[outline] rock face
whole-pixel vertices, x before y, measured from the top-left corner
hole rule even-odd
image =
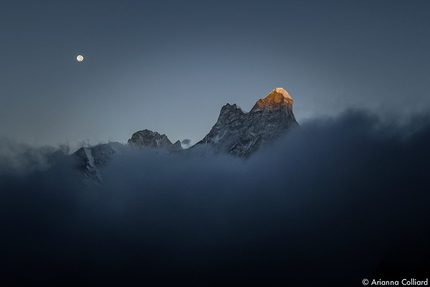
[[[102,178],[100,169],[108,165],[112,157],[116,152],[112,147],[111,144],[101,144],[91,147],[82,147],[75,152],[74,154],[78,161],[78,168],[84,172],[85,177],[84,181],[87,183],[95,182],[96,183],[102,183]]]
[[[218,120],[209,133],[199,142],[195,145],[209,144],[218,151],[222,151],[240,157],[247,157],[257,150],[260,146],[277,138],[292,128],[298,126],[292,110],[293,100],[286,90],[282,88],[276,88],[264,98],[259,99],[249,113],[245,113],[235,104],[232,105],[228,104],[222,107]]]
[[[134,133],[127,143],[135,147],[141,148],[160,149],[164,149],[170,151],[182,150],[181,144],[179,140],[174,143],[174,144],[169,140],[165,134],[160,135],[159,133],[155,132],[146,129]]]
[[[218,120],[209,133],[193,147],[205,145],[209,145],[219,152],[226,152],[232,155],[240,157],[248,157],[253,153],[262,145],[271,142],[285,133],[292,128],[298,126],[292,110],[293,100],[286,90],[282,88],[276,88],[268,94],[265,98],[259,99],[249,113],[245,113],[235,104],[232,105],[228,104],[222,107]],[[145,129],[134,133],[128,141],[128,145],[117,143],[100,144],[92,147],[82,147],[73,154],[77,159],[78,163],[78,168],[84,172],[85,177],[84,182],[91,184],[102,182],[102,171],[110,162],[116,153],[122,152],[131,147],[143,148],[167,151],[168,152],[183,150],[179,140],[173,144],[165,135]]]
[[[146,148],[151,149],[164,150],[168,152],[182,150],[180,141],[175,142],[173,145],[166,135],[160,135],[159,133],[148,130],[144,130],[134,133],[128,141],[128,146],[120,143],[113,143],[101,144],[89,147],[81,147],[72,155],[76,157],[78,169],[84,173],[84,177],[83,182],[88,185],[97,184],[102,184],[102,179],[103,169],[109,165],[110,161],[114,158],[115,154],[125,152],[131,147]]]

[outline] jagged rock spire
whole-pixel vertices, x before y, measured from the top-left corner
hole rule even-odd
[[[228,104],[222,107],[218,120],[211,130],[197,145],[204,144],[210,145],[219,151],[224,151],[237,156],[246,157],[256,151],[260,146],[277,138],[293,127],[298,125],[296,120],[292,111],[293,100],[287,91],[282,88],[274,88],[265,98],[259,99],[249,113],[244,113],[236,104],[232,105]]]

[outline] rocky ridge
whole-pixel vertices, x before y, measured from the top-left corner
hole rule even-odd
[[[280,136],[292,128],[298,126],[292,110],[293,100],[286,90],[282,88],[275,88],[264,98],[259,99],[248,114],[235,104],[223,106],[217,121],[208,134],[199,142],[195,145],[208,145],[212,147],[217,151],[225,152],[240,157],[248,157],[257,150],[260,146],[272,141]]]
[[[182,150],[181,144],[179,140],[174,143],[171,142],[165,134],[160,134],[156,132],[145,129],[134,133],[130,139],[128,140],[128,144],[138,148],[162,149],[169,151],[173,151]]]
[[[113,156],[116,152],[109,143],[107,144],[101,144],[91,147],[82,147],[73,154],[76,158],[78,162],[78,169],[82,170],[85,176],[84,181],[86,183],[102,183],[102,175],[101,169],[109,164]]]
[[[208,134],[200,141],[186,152],[192,153],[194,148],[201,146],[209,146],[217,152],[224,152],[234,156],[247,158],[263,145],[273,141],[291,129],[298,126],[292,110],[293,100],[286,90],[282,88],[275,88],[264,98],[259,99],[249,112],[244,112],[239,106],[227,104],[222,107],[217,121]],[[116,143],[101,144],[90,147],[82,147],[73,154],[78,160],[78,168],[83,171],[85,177],[84,182],[102,183],[102,171],[110,162],[117,152],[130,147],[141,149],[150,149],[171,152],[183,150],[179,140],[172,144],[166,135],[146,129],[134,133],[128,141],[127,145]]]
[[[128,148],[151,149],[170,152],[182,150],[182,148],[179,140],[173,144],[166,136],[146,129],[134,133],[126,145],[119,143],[109,143],[88,147],[82,147],[73,154],[77,160],[77,165],[79,170],[83,171],[84,175],[84,183],[89,184],[97,183],[98,184],[102,183],[102,178],[103,170],[110,162],[118,152],[124,151]]]

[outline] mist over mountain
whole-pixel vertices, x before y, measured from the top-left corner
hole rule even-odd
[[[413,118],[403,125],[381,122],[378,117],[365,111],[348,110],[336,118],[318,118],[302,123],[299,128],[291,130],[269,145],[263,145],[247,160],[224,153],[214,153],[210,145],[200,145],[197,149],[207,151],[191,157],[189,153],[162,153],[149,149],[126,149],[115,154],[103,171],[103,185],[83,185],[81,172],[76,167],[76,158],[60,152],[50,154],[55,167],[43,172],[37,169],[22,173],[1,171],[0,177],[0,224],[2,228],[0,282],[12,285],[40,282],[52,284],[162,285],[184,282],[194,285],[216,284],[220,285],[252,283],[289,286],[361,286],[361,279],[396,270],[397,274],[411,274],[419,279],[428,270],[430,214],[428,208],[430,201],[430,120],[428,114]],[[28,153],[24,149],[21,158],[31,158]],[[393,265],[386,264],[387,258]]]
[[[9,140],[3,137],[0,137],[0,173],[4,174],[27,173],[39,170],[45,170],[53,164],[49,159],[51,154],[57,150],[53,147],[46,146],[41,148],[36,148],[30,145]]]
[[[232,105],[228,104],[222,107],[218,120],[207,135],[186,153],[191,156],[195,156],[200,153],[215,152],[220,152],[234,156],[247,158],[257,151],[260,147],[274,142],[292,128],[298,126],[292,110],[293,100],[287,91],[282,88],[276,88],[264,98],[259,99],[249,113],[243,112],[236,104]],[[116,153],[129,148],[150,149],[160,152],[178,152],[183,151],[180,140],[172,143],[165,134],[145,129],[134,133],[127,142],[127,146],[116,143],[101,144],[90,147],[82,147],[72,155],[78,158],[78,169],[83,171],[84,177],[83,181],[89,184],[96,183],[102,183],[102,170],[109,164]]]
[[[363,286],[364,280],[430,279],[430,95],[430,32],[430,1],[299,1],[222,1],[115,1],[16,1],[0,1],[0,124],[0,286],[340,286]]]

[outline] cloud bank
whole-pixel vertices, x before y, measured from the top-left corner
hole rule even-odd
[[[132,150],[117,155],[103,172],[104,185],[88,187],[82,184],[72,157],[63,155],[55,157],[56,165],[47,171],[32,170],[26,173],[1,172],[0,177],[0,216],[2,231],[0,250],[3,258],[0,281],[12,284],[42,281],[59,284],[163,285],[181,282],[203,285],[216,283],[224,285],[252,282],[274,285],[309,286],[313,285],[360,286],[362,279],[391,268],[385,258],[398,258],[398,268],[412,272],[412,276],[418,277],[430,254],[426,243],[430,239],[426,232],[430,223],[430,148],[430,117],[417,117],[402,126],[380,122],[377,117],[362,111],[351,110],[336,118],[322,118],[310,120],[247,160],[240,159],[221,154],[203,153],[193,156],[189,150],[183,153],[159,154],[150,151]],[[409,256],[414,256],[417,266],[407,265]]]
[[[49,156],[57,150],[53,147],[47,146],[36,148],[29,145],[8,140],[5,138],[0,137],[0,174],[11,173],[11,174],[22,173],[20,174],[49,169],[52,163],[50,161]],[[67,148],[64,144],[60,149],[67,153]]]

